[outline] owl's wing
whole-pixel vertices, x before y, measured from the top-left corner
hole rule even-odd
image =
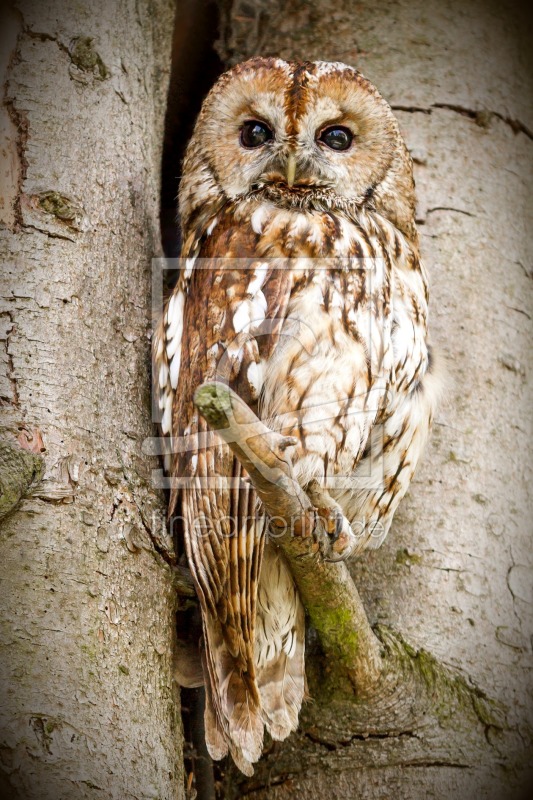
[[[194,391],[205,381],[217,380],[229,383],[241,397],[253,407],[261,391],[261,362],[268,356],[276,340],[276,332],[285,316],[290,290],[290,277],[287,272],[249,255],[254,252],[255,234],[219,221],[216,232],[201,247],[194,263],[189,259],[168,305],[154,344],[163,433],[172,435],[173,451],[169,469],[176,484],[171,491],[170,511],[182,516],[188,560],[202,608],[207,692],[206,715],[206,741],[212,757],[219,759],[230,750],[237,764],[246,774],[261,755],[264,723],[284,737],[295,727],[294,714],[284,717],[277,709],[280,700],[270,701],[274,671],[272,663],[258,685],[254,652],[257,593],[267,523],[259,510],[258,497],[228,447],[206,424],[193,405]],[[291,695],[283,667],[281,707]],[[298,630],[303,630],[303,613],[296,598]],[[303,633],[292,648],[303,656]],[[303,694],[303,662],[300,668],[302,687],[297,708]]]

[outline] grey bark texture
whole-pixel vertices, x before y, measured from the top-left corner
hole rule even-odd
[[[398,665],[372,701],[357,702],[328,678],[334,667],[310,641],[308,664],[311,698],[302,715],[300,730],[287,742],[272,745],[251,779],[243,782],[233,770],[226,777],[227,796],[277,800],[292,795],[299,798],[495,798],[518,798],[531,784],[533,594],[531,532],[531,330],[533,273],[530,242],[533,133],[530,21],[522,5],[479,1],[300,0],[251,3],[237,0],[225,4],[218,51],[227,65],[257,54],[306,59],[342,60],[357,65],[390,102],[397,115],[415,163],[423,253],[431,281],[430,323],[434,340],[448,359],[449,382],[425,460],[381,550],[363,555],[350,569],[387,656]]]
[[[159,254],[159,178],[174,9],[172,0],[132,0],[81,2],[20,0],[2,12],[2,146],[0,330],[3,463],[0,479],[7,496],[0,540],[2,595],[0,757],[0,796],[22,800],[72,800],[97,798],[173,800],[184,795],[179,700],[171,675],[175,600],[171,566],[171,546],[164,535],[164,500],[151,488],[151,462],[140,452],[143,439],[151,433],[149,364],[151,257]]]

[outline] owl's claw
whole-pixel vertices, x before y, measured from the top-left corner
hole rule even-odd
[[[356,542],[356,538],[348,521],[342,512],[335,509],[330,511],[330,516],[334,517],[334,523],[335,527],[333,533],[329,534],[327,553],[323,553],[324,560],[329,562],[344,561],[351,556],[355,548]]]
[[[355,548],[356,542],[356,538],[347,519],[339,509],[333,508],[323,509],[318,509],[318,513],[322,523],[323,529],[328,537],[322,540],[321,545],[322,556],[324,561],[333,563],[345,560],[350,557]]]
[[[329,562],[336,562],[345,560],[351,556],[355,549],[357,543],[357,539],[348,520],[344,515],[341,508],[325,489],[321,487],[317,481],[311,481],[305,489],[315,508],[322,530],[327,536],[319,536],[317,544],[322,554],[323,560]]]

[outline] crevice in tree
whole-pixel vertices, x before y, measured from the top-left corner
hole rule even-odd
[[[172,63],[166,116],[162,165],[161,204],[161,234],[164,253],[168,257],[178,257],[180,248],[179,229],[177,222],[177,197],[183,156],[201,105],[207,93],[224,68],[213,46],[219,35],[219,10],[217,0],[185,0],[177,2],[172,52]]]
[[[215,800],[215,781],[213,771],[212,762],[206,748],[203,718],[205,703],[205,693],[203,688],[182,688],[181,693],[183,726],[184,730],[184,752],[186,783],[186,796],[194,797],[198,800]]]
[[[462,214],[469,217],[475,217],[476,215],[470,212],[465,210],[452,207],[444,206],[438,206],[436,207],[428,208],[426,214],[427,216],[435,212],[440,211],[447,211],[455,213]]]
[[[25,113],[17,109],[13,98],[5,98],[5,106],[9,116],[17,132],[16,148],[19,164],[19,170],[16,195],[13,206],[13,210],[15,222],[15,232],[23,226],[23,220],[21,204],[22,193],[22,189],[26,176],[28,165],[25,154],[28,135],[28,120]],[[13,54],[12,63],[17,55]]]
[[[161,171],[160,226],[163,251],[167,258],[177,258],[181,249],[177,202],[182,160],[198,113],[205,96],[224,68],[214,46],[219,34],[219,5],[217,0],[183,0],[176,4],[171,70],[166,114]],[[202,688],[181,689],[182,703],[182,715],[186,746],[184,753],[187,797],[195,797],[199,800],[215,800],[213,764],[206,750],[203,725],[204,692]],[[191,625],[191,614],[197,613],[195,594],[189,572],[184,566],[171,562],[155,540],[152,530],[145,526],[155,549],[173,569],[178,600],[176,624],[178,638],[189,642],[192,648],[196,647],[201,632],[196,625]],[[177,270],[164,269],[165,292],[171,288],[177,277]],[[196,642],[190,639],[196,635]]]
[[[4,342],[4,348],[7,360],[6,369],[6,375],[11,386],[13,398],[0,398],[0,400],[4,400],[11,404],[16,408],[20,408],[20,404],[17,381],[14,366],[13,358],[9,348],[10,342],[10,338],[15,328],[13,317],[9,311],[2,312],[2,316],[7,316],[10,326],[6,332],[6,336]]]
[[[71,242],[75,241],[75,237],[68,235],[64,235],[54,232],[40,228],[33,224],[20,222],[21,226],[26,230],[33,230],[49,238],[62,240]]]
[[[514,261],[515,264],[520,267],[525,277],[529,279],[533,278],[533,271],[527,269],[521,261]]]
[[[492,110],[480,109],[476,110],[467,108],[461,105],[446,103],[434,103],[429,107],[412,106],[397,104],[391,105],[392,110],[408,113],[419,113],[431,115],[434,109],[438,109],[451,111],[472,120],[478,126],[486,129],[490,127],[490,123],[493,118],[498,119],[510,127],[515,134],[522,133],[531,140],[533,140],[533,132],[522,121]]]
[[[390,108],[394,111],[399,111],[407,113],[420,113],[428,115],[432,114],[431,108],[427,108],[418,106],[413,106],[397,104],[392,104]]]
[[[459,214],[470,217],[476,217],[477,215],[471,212],[462,209],[446,206],[439,206],[435,207],[429,208],[426,211],[426,216],[415,219],[418,225],[425,225],[429,216],[435,212],[441,211],[454,213]]]
[[[450,110],[472,119],[479,126],[485,128],[489,127],[491,118],[494,117],[501,120],[512,129],[515,134],[522,133],[526,135],[529,139],[533,140],[533,132],[521,121],[502,114],[500,112],[488,110],[472,110],[459,105],[446,103],[433,103],[432,108]]]
[[[523,309],[518,308],[518,307],[505,304],[507,308],[523,315],[528,319],[531,320],[532,318],[530,314]]]
[[[318,735],[308,731],[303,735],[312,742],[323,746],[330,750],[335,750],[339,748],[349,747],[354,741],[384,740],[388,740],[405,737],[418,739],[420,738],[414,731],[392,731],[384,733],[372,733],[368,732],[355,734],[344,740],[340,739],[333,742],[322,738]]]
[[[69,55],[69,51],[68,47],[59,40],[59,38],[48,33],[35,31],[25,25],[24,30],[24,34],[31,38],[42,42],[47,41],[54,42],[63,53]]]
[[[140,521],[144,529],[147,534],[154,549],[167,565],[174,569],[176,565],[175,557],[168,551],[154,533],[151,526],[146,521],[142,513],[142,509],[134,499],[134,502],[138,511]]]

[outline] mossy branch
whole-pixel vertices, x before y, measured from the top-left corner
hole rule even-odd
[[[326,562],[320,554],[319,542],[328,540],[321,519],[309,498],[294,478],[287,448],[296,443],[294,439],[270,430],[238,396],[225,384],[215,382],[202,385],[195,394],[194,403],[209,425],[228,445],[246,471],[271,521],[270,530],[272,539],[283,551],[289,562],[300,594],[325,651],[337,669],[343,670],[360,696],[367,694],[379,679],[382,671],[381,645],[370,626],[361,599],[345,564]]]

